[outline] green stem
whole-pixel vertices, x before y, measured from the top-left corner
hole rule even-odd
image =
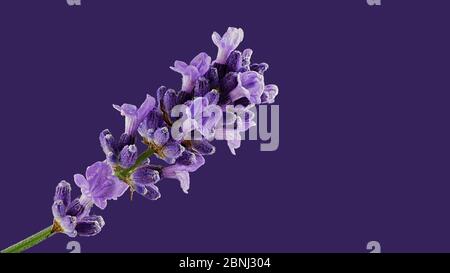
[[[154,151],[153,149],[149,148],[146,151],[139,155],[139,156],[136,161],[134,165],[128,169],[128,172],[130,172],[134,170],[138,167],[147,159],[152,155],[153,155]]]
[[[119,179],[126,182],[128,179],[131,173],[135,171],[142,163],[152,155],[153,155],[155,151],[149,147],[147,150],[139,155],[134,165],[129,168],[125,169],[120,168],[116,169],[115,174]]]
[[[0,251],[0,253],[19,253],[24,251],[40,243],[55,234],[54,230],[53,225],[44,229],[13,245],[7,248]]]

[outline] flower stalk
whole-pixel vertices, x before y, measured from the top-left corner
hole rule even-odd
[[[19,242],[7,248],[0,251],[0,253],[20,253],[34,246],[51,237],[58,232],[53,225],[50,226],[38,232]]]

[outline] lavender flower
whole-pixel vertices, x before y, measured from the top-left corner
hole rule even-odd
[[[165,179],[175,179],[179,181],[182,190],[187,194],[190,187],[190,175],[205,164],[205,156],[215,153],[215,148],[211,143],[212,139],[226,140],[230,150],[234,155],[236,149],[240,147],[243,133],[255,125],[252,107],[262,103],[273,103],[279,91],[277,86],[273,84],[265,85],[264,75],[270,65],[263,63],[252,63],[253,51],[249,48],[241,52],[236,49],[243,40],[244,34],[243,29],[230,27],[222,37],[215,31],[211,37],[218,50],[216,60],[211,65],[211,58],[205,53],[200,53],[188,64],[176,60],[172,69],[182,75],[182,86],[180,92],[161,86],[156,93],[156,100],[149,94],[139,108],[132,104],[113,105],[125,118],[125,130],[117,140],[109,130],[103,130],[99,136],[100,144],[107,160],[97,162],[87,168],[85,176],[78,174],[74,174],[74,182],[81,190],[81,197],[71,200],[71,185],[63,180],[56,188],[52,210],[54,221],[52,226],[39,233],[31,240],[25,240],[9,248],[8,251],[26,250],[31,242],[41,241],[54,232],[61,232],[73,237],[77,235],[90,236],[98,234],[105,224],[102,217],[89,214],[94,205],[105,210],[108,200],[117,200],[129,187],[131,192],[136,192],[149,200],[156,200],[162,197],[158,185]],[[167,164],[163,166],[149,164],[152,154],[161,159]],[[147,149],[138,155],[138,144],[136,140],[140,136]],[[180,117],[170,115],[177,111],[176,106],[181,106]]]
[[[246,131],[250,128],[256,125],[254,119],[255,115],[252,109],[253,105],[245,106],[239,105],[233,108],[227,107],[225,115],[225,122],[222,123],[220,127],[216,128],[215,138],[219,140],[226,140],[229,148],[232,154],[234,155],[236,154],[235,150],[239,148],[241,144],[241,134]]]
[[[80,174],[74,174],[74,180],[76,185],[81,188],[82,197],[92,201],[95,205],[101,209],[105,209],[107,205],[107,200],[111,199],[115,200],[122,195],[128,189],[128,185],[119,180],[114,174],[110,165],[104,162],[97,162],[87,168],[86,173],[86,177]]]
[[[154,108],[155,104],[155,100],[152,96],[148,95],[145,100],[138,109],[135,105],[129,104],[122,104],[122,106],[114,105],[112,106],[121,113],[121,115],[125,117],[125,133],[129,136],[134,137],[136,133],[137,129],[139,125],[144,119],[150,111]]]
[[[230,90],[229,96],[232,102],[234,102],[241,98],[245,97],[252,103],[257,104],[261,104],[261,96],[264,91],[264,79],[262,75],[254,71],[246,71],[248,72],[239,73],[237,76],[237,85],[231,92]]]
[[[178,159],[176,164],[172,165],[162,168],[161,174],[163,178],[177,179],[180,183],[180,188],[187,194],[190,187],[190,177],[189,173],[194,172],[203,165],[204,165],[205,161],[204,156],[187,151],[183,155],[183,156]]]
[[[101,132],[99,136],[100,144],[104,153],[105,153],[107,162],[114,168],[120,167],[123,168],[128,168],[132,166],[137,159],[138,153],[136,145],[132,144],[135,141],[126,134],[127,133],[122,134],[121,138],[117,142],[109,130],[106,129]]]
[[[160,180],[160,176],[159,172],[156,167],[150,165],[148,161],[147,163],[140,167],[134,171],[131,177],[133,185],[134,190],[141,195],[148,199],[153,200],[158,200],[161,196],[159,189],[155,184]]]
[[[179,136],[176,136],[177,139],[190,139],[190,133],[194,131],[198,132],[202,136],[210,140],[214,135],[215,128],[222,117],[222,112],[221,108],[217,106],[219,99],[219,94],[217,90],[212,90],[203,97],[197,97],[185,103],[182,109],[183,115],[183,122]]]
[[[189,65],[184,62],[180,61],[175,61],[174,66],[169,68],[174,71],[182,74],[182,84],[181,91],[191,92],[193,89],[196,81],[199,77],[204,75],[208,70],[211,63],[211,57],[206,54],[202,52],[192,59]]]
[[[173,164],[178,157],[182,154],[185,149],[178,141],[171,139],[169,129],[165,127],[153,129],[153,128],[148,129],[144,124],[139,130],[140,134],[144,139],[145,143],[154,151],[156,156],[170,164]]]
[[[101,230],[105,223],[101,216],[89,215],[93,203],[87,198],[83,196],[77,199],[71,200],[71,187],[69,183],[65,181],[61,181],[57,186],[55,191],[54,202],[52,206],[52,211],[54,218],[54,228],[56,231],[64,233],[71,237],[74,237],[78,235],[83,236],[92,236],[98,234]]]
[[[277,86],[273,84],[269,84],[264,87],[264,90],[261,96],[261,103],[265,103],[270,104],[275,102],[275,99],[278,94],[278,90],[279,92],[278,86]]]
[[[222,37],[216,32],[213,33],[212,36],[213,43],[218,47],[218,51],[215,63],[221,64],[225,64],[231,52],[235,50],[243,40],[244,36],[244,31],[240,28],[229,27],[226,33]]]

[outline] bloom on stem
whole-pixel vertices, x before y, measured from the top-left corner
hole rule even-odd
[[[138,193],[146,198],[151,200],[155,200],[160,199],[161,195],[158,188],[155,184],[160,180],[160,176],[158,171],[151,165],[147,161],[147,163],[143,165],[138,168],[132,173],[131,178],[133,185],[134,190]]]
[[[261,104],[261,96],[264,91],[264,77],[260,74],[254,71],[246,71],[248,72],[239,73],[237,76],[237,86],[229,93],[229,97],[233,103],[234,102],[241,98],[247,98],[251,103],[256,104]]]
[[[79,198],[71,200],[71,187],[69,183],[65,181],[61,181],[57,186],[55,191],[54,202],[52,206],[52,211],[54,218],[55,231],[64,233],[71,237],[74,237],[78,235],[83,236],[92,236],[98,234],[101,230],[105,223],[101,216],[89,215],[92,204],[91,200],[82,196]]]
[[[229,148],[232,154],[236,155],[235,150],[239,148],[241,144],[241,134],[256,125],[254,112],[250,109],[255,106],[251,105],[245,107],[241,105],[238,105],[234,107],[226,107],[225,114],[225,122],[219,125],[216,129],[215,134],[215,138],[218,140],[226,140]]]
[[[229,27],[225,33],[222,38],[217,32],[212,33],[212,38],[213,42],[218,48],[217,59],[216,57],[215,63],[221,64],[225,64],[231,52],[235,50],[243,40],[244,36],[244,31],[240,28]]]
[[[184,62],[180,61],[175,61],[174,66],[169,68],[174,71],[182,74],[182,85],[181,90],[187,92],[191,92],[193,89],[198,78],[204,75],[209,69],[211,62],[211,57],[206,54],[202,52],[192,59],[189,65]]]
[[[163,178],[177,179],[180,183],[180,187],[182,188],[183,192],[188,193],[190,186],[190,177],[189,173],[194,172],[204,164],[205,160],[203,156],[189,151],[185,151],[181,157],[177,159],[177,163],[163,168],[161,172]]]
[[[125,117],[125,133],[129,136],[134,137],[136,133],[137,129],[139,125],[144,119],[150,111],[154,108],[156,103],[154,98],[148,94],[145,100],[138,109],[135,105],[129,104],[122,104],[122,106],[116,105],[112,106],[121,113],[121,115]]]
[[[107,208],[107,200],[111,199],[115,200],[122,195],[128,189],[128,185],[119,180],[113,173],[113,171],[110,165],[104,162],[97,162],[87,168],[86,173],[86,177],[80,174],[75,174],[74,177],[75,184],[81,189],[82,197],[92,201],[95,205],[101,209]]]
[[[261,96],[261,103],[265,103],[270,104],[275,102],[275,99],[278,94],[278,86],[274,84],[269,84],[270,85],[266,85],[264,88],[263,94]]]

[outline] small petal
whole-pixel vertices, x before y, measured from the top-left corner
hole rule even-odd
[[[200,53],[192,59],[190,65],[196,67],[200,76],[204,75],[209,69],[211,62],[211,57],[206,54],[207,53],[201,52],[203,53]]]
[[[279,91],[277,86],[273,84],[268,84],[270,85],[265,85],[263,94],[261,96],[261,103],[274,103],[275,101],[276,96],[277,96]]]
[[[92,207],[92,202],[86,198],[82,197],[81,200],[78,198],[72,201],[68,207],[67,206],[66,213],[67,215],[74,216],[78,219],[80,219],[89,214],[90,211]]]
[[[186,166],[194,165],[196,162],[196,157],[194,153],[188,150],[185,150],[180,157],[177,158],[176,163],[182,165],[188,165]]]
[[[66,212],[66,207],[63,202],[62,200],[55,200],[52,206],[52,212],[53,216],[55,219],[59,219],[66,216],[65,210]]]
[[[133,137],[136,132],[138,127],[147,115],[154,107],[156,103],[154,97],[147,95],[145,100],[138,109],[135,105],[127,104],[123,104],[122,106],[114,105],[112,106],[121,113],[121,115],[125,117],[125,133]]]
[[[54,201],[60,200],[63,202],[64,206],[68,206],[71,200],[71,185],[67,182],[63,180],[58,184],[56,188],[54,197]]]
[[[249,71],[250,69],[251,59],[253,52],[253,50],[249,49],[245,49],[242,54],[242,67],[246,70],[244,71]]]
[[[138,156],[138,154],[137,147],[134,145],[128,145],[124,147],[120,153],[120,165],[124,168],[129,168],[134,165]]]
[[[156,101],[157,107],[160,107],[162,102],[162,100],[166,91],[167,91],[167,87],[163,86],[162,86],[158,88],[156,92]]]
[[[233,51],[230,55],[227,60],[227,65],[228,71],[232,71],[236,72],[240,70],[242,66],[242,56],[241,52],[237,51]]]
[[[150,95],[147,94],[146,98],[137,111],[138,126],[141,123],[151,110],[153,110],[156,104],[156,102],[154,98]]]
[[[261,101],[261,96],[263,92],[264,88],[264,80],[263,76],[253,71],[246,72],[240,73],[237,78],[238,84],[236,88],[229,93],[229,97],[233,102],[243,97],[245,97],[250,100],[251,103],[259,104]]]
[[[75,228],[79,236],[93,236],[98,234],[101,230],[105,223],[104,222],[103,218],[100,216],[96,216],[92,215],[94,216],[87,217],[78,222]]]
[[[102,131],[99,136],[100,144],[105,154],[106,155],[112,152],[113,153],[117,152],[116,151],[116,143],[114,138],[110,131],[107,129],[106,129]]]
[[[182,188],[183,192],[188,193],[188,192],[190,185],[190,176],[188,171],[182,171],[184,170],[176,171],[178,170],[171,172],[173,171],[168,171],[163,169],[163,174],[165,178],[176,179],[180,182],[180,187]]]
[[[145,190],[143,194],[140,194],[143,196],[148,199],[153,201],[158,200],[161,196],[160,192],[158,187],[152,184],[145,186]]]
[[[102,229],[105,225],[105,222],[102,216],[94,215],[90,215],[85,217],[81,220],[86,221],[96,221]]]
[[[218,91],[214,89],[206,94],[205,97],[208,101],[208,103],[209,105],[216,104],[218,103],[220,94],[219,93]]]
[[[171,89],[170,89],[166,91],[163,98],[163,108],[166,113],[170,114],[173,107],[176,105],[177,101],[177,94],[175,90]]]
[[[77,233],[75,229],[76,225],[77,225],[77,221],[76,217],[72,216],[66,216],[60,219],[57,219],[57,221],[60,226],[63,230],[63,234],[64,233],[70,237],[76,237]]]
[[[120,137],[118,142],[117,145],[117,151],[121,151],[126,145],[131,145],[135,143],[135,138],[132,136],[126,133],[123,133]]]
[[[211,143],[206,140],[193,140],[192,142],[191,140],[192,146],[192,148],[197,152],[202,155],[211,155],[215,153],[215,148]]]
[[[176,178],[179,180],[181,189],[183,190],[183,192],[187,194],[190,187],[190,176],[188,172],[184,171],[180,172],[176,172]]]
[[[145,123],[144,121],[143,124],[145,127],[146,131],[150,129],[155,130],[160,127],[164,124],[162,112],[158,110],[154,110],[150,112]]]
[[[268,70],[269,66],[267,63],[262,63],[260,64],[253,64],[250,66],[250,70],[254,71],[262,75],[264,75],[264,72]]]
[[[144,165],[135,170],[133,174],[132,175],[132,179],[134,183],[140,186],[148,186],[148,185],[157,183],[160,179],[159,172],[151,167],[150,165]]]
[[[215,45],[219,47],[220,45],[221,39],[222,39],[220,35],[221,34],[216,33],[218,32],[213,32],[212,35],[212,40]]]
[[[164,158],[162,158],[167,160],[167,162],[171,163],[182,154],[185,149],[181,144],[174,142],[173,143],[169,143],[165,145],[162,151]]]
[[[169,129],[167,127],[157,128],[153,135],[153,140],[154,144],[161,147],[165,145],[169,139],[170,137]]]

